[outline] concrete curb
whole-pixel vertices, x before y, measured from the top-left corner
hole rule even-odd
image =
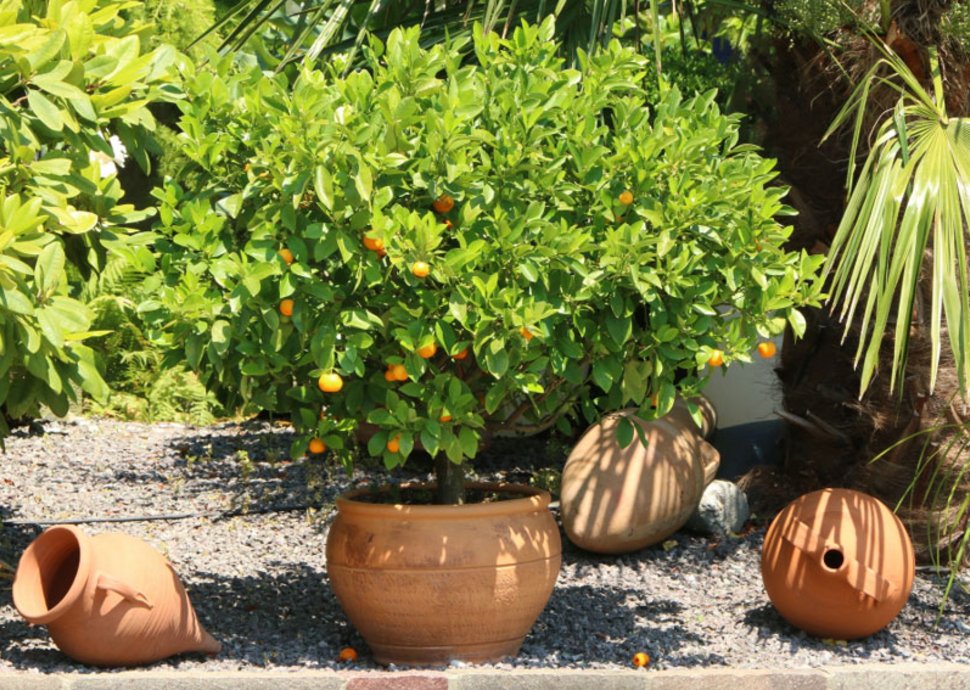
[[[744,670],[721,668],[658,671],[610,670],[514,670],[506,671],[467,669],[441,671],[378,672],[328,671],[294,672],[158,672],[146,671],[82,674],[44,674],[17,672],[0,675],[0,690],[186,690],[198,688],[205,690],[268,690],[273,687],[294,690],[671,690],[702,690],[728,688],[748,690],[941,690],[970,690],[970,667],[953,664],[873,664],[806,669]]]

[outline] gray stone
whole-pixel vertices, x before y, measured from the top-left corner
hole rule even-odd
[[[483,671],[464,671],[451,677],[450,690],[587,690],[593,688],[600,690],[643,690],[650,686],[650,675],[657,676],[644,671],[640,672],[628,671],[613,672],[609,671],[578,671],[567,669],[522,671],[517,669],[512,671],[497,672]]]
[[[290,690],[343,690],[346,685],[346,677],[333,672],[285,673],[211,672],[190,673],[167,672],[162,673],[133,671],[129,672],[101,673],[86,675],[74,675],[69,677],[69,690],[274,690],[281,687]]]
[[[720,536],[740,531],[749,516],[749,508],[746,495],[736,484],[723,480],[715,480],[704,490],[697,508],[688,520],[686,527],[698,533]]]
[[[871,664],[858,667],[834,667],[829,669],[829,680],[828,687],[833,690],[865,690],[869,688],[878,688],[882,690],[921,690],[929,688],[936,690],[967,690],[970,686],[970,667],[954,664],[910,664],[880,665]]]
[[[0,690],[65,690],[68,686],[61,676],[55,675],[46,675],[22,673],[12,673],[0,674]]]

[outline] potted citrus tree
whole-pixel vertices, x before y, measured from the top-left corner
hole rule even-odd
[[[748,357],[760,339],[804,323],[796,307],[817,302],[817,258],[780,249],[790,230],[774,219],[785,210],[772,163],[738,141],[738,118],[720,114],[711,94],[686,99],[673,89],[654,108],[640,87],[650,63],[616,43],[570,70],[557,56],[552,23],[518,28],[508,40],[476,31],[471,62],[455,43],[422,48],[417,30],[398,31],[366,45],[366,68],[342,74],[343,64],[303,68],[293,81],[217,61],[185,78],[194,97],[181,105],[184,152],[192,160],[181,178],[158,190],[162,285],[157,299],[142,307],[169,325],[169,337],[216,392],[290,417],[298,433],[291,452],[351,457],[347,449],[359,443],[393,469],[421,447],[435,459],[437,482],[420,489],[362,493],[341,497],[327,547],[330,579],[351,620],[364,634],[379,661],[438,662],[453,658],[480,661],[514,653],[551,593],[559,563],[559,534],[547,508],[549,495],[527,487],[467,486],[463,476],[484,442],[495,434],[528,434],[632,405],[652,419],[699,391],[713,366]],[[633,442],[634,424],[619,427],[623,443]]]

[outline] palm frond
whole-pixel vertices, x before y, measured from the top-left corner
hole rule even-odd
[[[557,35],[569,57],[575,57],[579,48],[588,51],[610,39],[613,24],[627,15],[629,0],[590,0],[583,2],[560,0],[335,0],[300,1],[296,11],[287,12],[288,0],[242,0],[224,17],[202,35],[197,42],[216,31],[228,31],[220,47],[224,51],[238,50],[252,37],[267,29],[275,21],[281,19],[290,24],[290,37],[280,60],[280,67],[294,60],[306,58],[315,60],[336,52],[350,51],[352,60],[368,31],[380,37],[399,27],[421,25],[423,40],[440,43],[447,35],[454,38],[470,36],[473,24],[479,22],[488,30],[507,32],[523,20],[537,23],[548,14],[557,15]]]
[[[895,322],[890,389],[902,384],[914,311],[918,304],[923,268],[929,277],[928,329],[931,347],[930,392],[936,385],[945,329],[955,359],[961,392],[966,396],[970,351],[970,310],[965,243],[970,204],[970,120],[948,117],[938,65],[934,54],[933,95],[927,92],[902,59],[880,40],[877,45],[884,56],[868,72],[833,122],[825,138],[853,118],[854,124],[851,152],[854,160],[860,145],[862,121],[872,88],[885,85],[899,93],[896,107],[882,122],[857,179],[850,169],[848,204],[834,239],[824,277],[831,282],[830,302],[837,305],[847,328],[857,317],[861,319],[861,336],[854,363],[861,366],[861,394],[869,386],[878,366],[880,350],[891,320]],[[928,251],[929,265],[923,266]]]

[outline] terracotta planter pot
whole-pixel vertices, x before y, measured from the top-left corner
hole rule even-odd
[[[605,554],[628,553],[662,541],[683,526],[697,506],[704,489],[714,479],[720,458],[716,450],[701,437],[700,430],[686,413],[669,418],[648,422],[634,416],[635,410],[625,410],[605,417],[588,429],[571,452],[563,469],[561,485],[561,510],[563,526],[569,539],[582,549]],[[635,435],[629,446],[621,447],[616,438],[616,431],[622,417],[628,417],[642,428],[648,441],[644,446]]]
[[[768,596],[781,615],[794,625],[813,635],[837,639],[853,639],[871,635],[886,626],[901,610],[908,598],[915,574],[914,552],[909,536],[900,520],[881,501],[860,492],[840,489],[826,489],[804,495],[787,506],[772,522],[765,536],[762,557],[762,573]]]
[[[522,496],[508,500],[454,506],[380,504],[354,500],[368,491],[353,491],[337,499],[338,514],[327,537],[326,555],[331,586],[349,619],[366,640],[377,662],[422,665],[446,664],[451,661],[484,662],[515,655],[550,596],[560,568],[561,544],[558,528],[548,508],[549,493],[525,486],[469,483],[466,490],[500,491]]]
[[[107,533],[90,537],[74,526],[56,526],[48,529],[30,544],[20,558],[12,590],[14,604],[22,616],[31,624],[46,624],[54,642],[65,654],[83,663],[101,666],[120,666],[146,664],[183,652],[217,653],[221,646],[200,625],[183,587],[166,559],[143,541],[123,534]]]
[[[710,400],[703,396],[692,399],[700,408],[702,420],[702,426],[698,427],[691,416],[686,403],[683,399],[678,397],[672,409],[663,419],[700,434],[705,439],[710,438],[717,426],[717,412]]]

